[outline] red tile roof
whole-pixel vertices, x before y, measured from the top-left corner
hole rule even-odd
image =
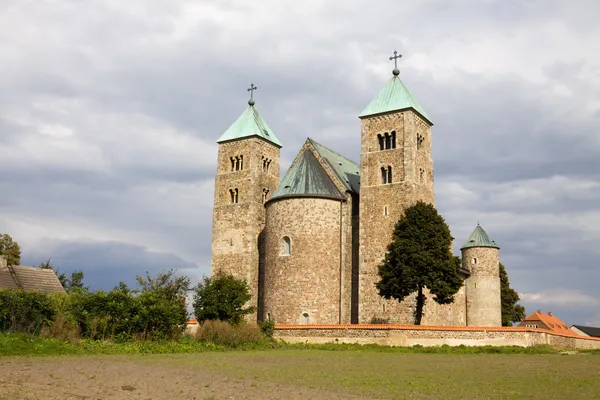
[[[546,329],[551,331],[557,333],[565,335],[578,336],[574,331],[570,329],[568,325],[561,320],[550,312],[546,314],[542,313],[541,310],[537,310],[537,311],[528,316],[521,322],[519,326],[523,327],[527,327],[530,325],[537,325],[536,328]]]

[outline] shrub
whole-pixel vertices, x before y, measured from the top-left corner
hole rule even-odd
[[[259,320],[258,325],[262,333],[267,337],[272,338],[274,333],[274,328],[275,324],[274,321],[260,321]]]
[[[56,313],[53,304],[48,295],[36,291],[26,292],[22,290],[0,290],[0,330],[17,332],[32,333],[38,333],[41,328],[51,322],[54,318]]]
[[[261,332],[260,328],[256,325],[241,322],[235,326],[227,322],[215,320],[203,322],[198,328],[196,335],[197,340],[225,346],[236,347],[247,344],[258,344],[264,341],[264,337]]]
[[[75,323],[67,321],[63,316],[58,316],[54,321],[47,326],[43,327],[40,332],[40,336],[47,338],[51,338],[56,339],[67,342],[72,343],[76,342],[80,338],[81,332],[79,326]]]

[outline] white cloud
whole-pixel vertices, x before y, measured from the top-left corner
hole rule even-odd
[[[576,290],[562,289],[556,289],[552,290],[547,290],[539,292],[527,293],[519,293],[520,298],[525,302],[539,305],[541,307],[547,307],[558,306],[576,308],[582,307],[580,308],[596,309],[600,304],[600,299],[594,297]]]

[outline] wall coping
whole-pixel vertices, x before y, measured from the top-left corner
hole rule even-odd
[[[308,324],[275,324],[275,330],[369,330],[405,330],[438,331],[465,331],[474,332],[478,331],[485,332],[523,332],[544,333],[556,336],[596,341],[600,341],[600,338],[578,335],[574,331],[572,335],[559,333],[539,328],[515,327],[485,327],[463,326],[429,326],[415,325],[393,324],[346,324],[326,325],[316,324],[312,325]]]

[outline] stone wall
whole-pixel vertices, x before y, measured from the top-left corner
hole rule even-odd
[[[465,285],[467,301],[467,326],[502,326],[501,307],[501,300],[499,270],[499,250],[495,248],[485,247],[476,247],[474,248],[467,248],[462,251],[462,256],[463,268],[470,270],[471,274],[469,278],[465,280]]]
[[[600,338],[560,335],[545,330],[519,327],[496,327],[492,328],[468,327],[421,326],[407,325],[318,325],[314,326],[282,325],[276,325],[274,337],[290,343],[347,343],[374,344],[396,346],[436,346],[445,345],[456,346],[460,345],[475,346],[491,345],[496,346],[521,346],[526,347],[538,345],[550,345],[556,347],[587,349],[600,349]]]
[[[213,274],[220,270],[246,281],[251,288],[252,298],[248,305],[257,307],[259,294],[259,237],[265,225],[265,212],[263,190],[268,190],[268,195],[272,194],[279,183],[279,148],[259,138],[250,138],[219,144],[217,171],[215,186],[213,216],[211,273]],[[243,156],[243,169],[237,171],[232,169],[230,157]],[[229,189],[238,189],[238,203],[231,203]],[[263,168],[263,157],[271,160],[268,171]],[[256,319],[256,313],[249,318]]]
[[[267,204],[267,220],[265,232],[264,285],[264,304],[263,317],[281,323],[289,323],[300,324],[305,322],[334,324],[350,322],[352,266],[352,202],[350,196],[346,202],[331,199],[303,197],[274,200]],[[283,254],[283,237],[291,238],[291,255]]]

